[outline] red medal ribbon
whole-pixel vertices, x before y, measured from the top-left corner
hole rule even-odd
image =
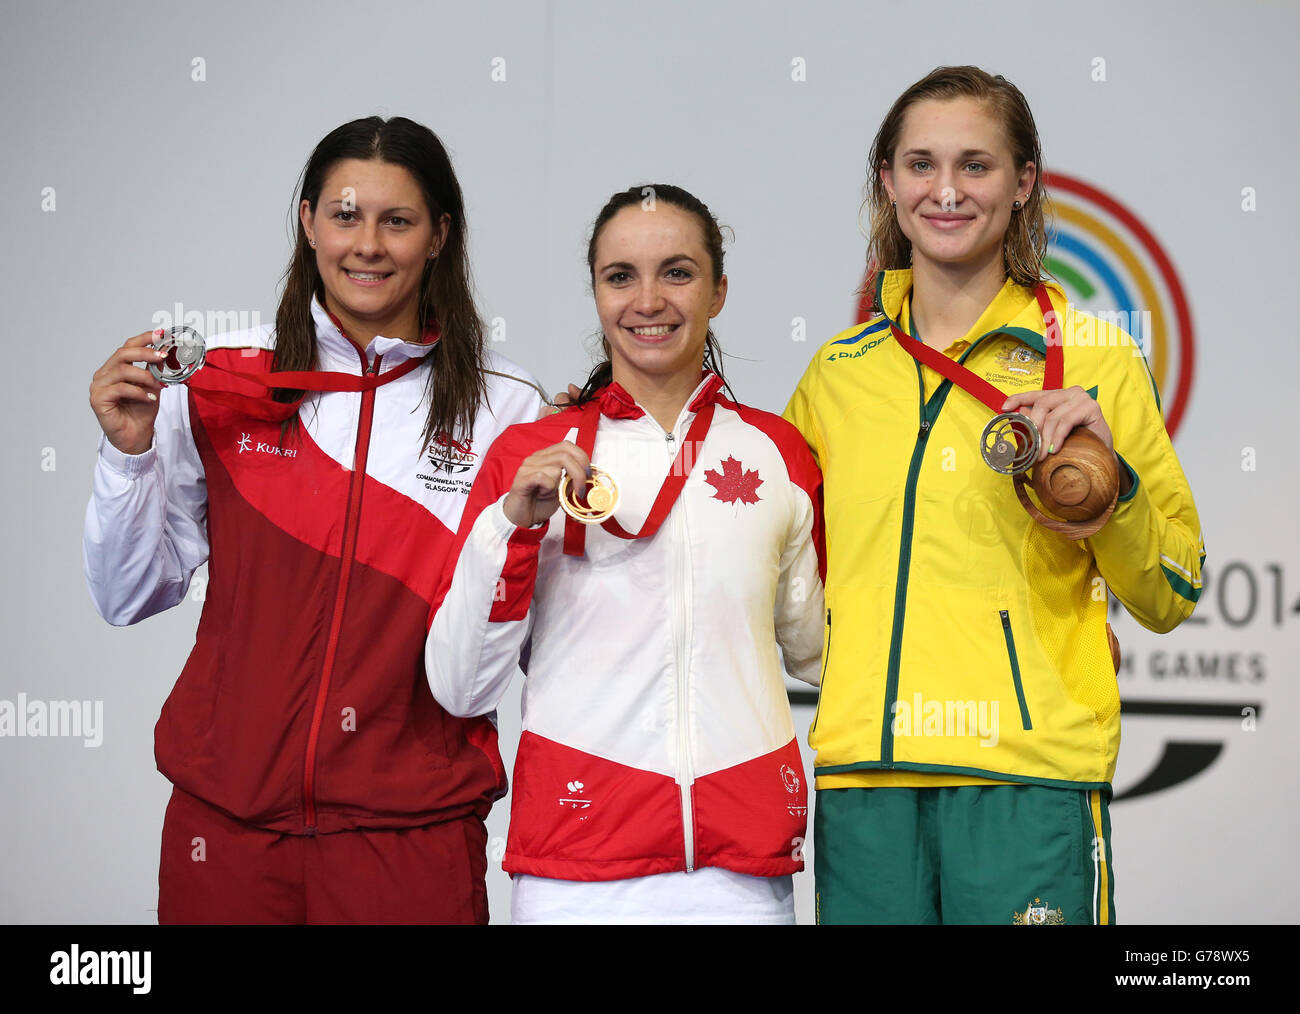
[[[1000,413],[1008,396],[986,380],[938,350],[917,339],[905,334],[891,321],[890,327],[901,347],[910,355],[976,397],[995,413]],[[1058,318],[1044,286],[1041,282],[1034,290],[1044,319],[1046,359],[1043,390],[1059,390],[1063,382],[1063,342]]]
[[[716,405],[711,399],[697,413],[675,458],[664,482],[641,529],[635,534],[627,532],[612,516],[600,524],[609,533],[619,538],[630,540],[652,537],[657,532],[679,497],[698,457],[697,452],[708,432]],[[601,413],[601,398],[599,394],[582,406],[576,444],[591,458]],[[564,554],[574,556],[585,556],[585,542],[586,526],[571,517],[566,517]]]
[[[377,356],[373,364],[360,375],[326,371],[294,371],[245,373],[227,369],[208,363],[185,382],[198,396],[249,417],[274,422],[282,422],[297,413],[306,394],[290,402],[278,402],[271,399],[271,390],[277,388],[324,392],[365,392],[374,390],[411,372],[424,361],[424,356],[417,356],[383,374],[378,373],[381,356]],[[213,375],[204,376],[205,370],[214,371],[223,377],[234,380],[236,388],[243,386],[247,393],[212,385]],[[348,336],[339,318],[325,310],[342,338],[350,342],[364,359],[364,350]],[[436,326],[431,324],[425,330],[420,344],[433,345],[439,341],[440,334]]]
[[[315,371],[294,371],[245,373],[225,369],[209,363],[185,382],[198,396],[250,417],[275,422],[283,421],[297,412],[305,395],[290,402],[277,402],[270,399],[271,388],[283,388],[316,391],[367,392],[382,386],[414,370],[425,360],[417,356],[381,374],[367,372],[360,375],[337,372]],[[209,371],[236,381],[236,386],[255,388],[256,392],[244,393],[210,385],[214,378]],[[378,369],[379,358],[370,369]]]

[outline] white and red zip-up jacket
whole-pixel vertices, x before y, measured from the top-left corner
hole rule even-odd
[[[800,845],[806,829],[807,782],[792,722],[778,645],[790,676],[817,685],[823,637],[820,473],[799,433],[781,418],[719,397],[720,379],[708,373],[668,434],[616,383],[603,390],[592,460],[619,480],[618,522],[631,533],[639,531],[698,411],[712,400],[715,413],[683,490],[655,536],[628,542],[593,524],[586,531],[584,557],[563,554],[567,516],[558,510],[543,527],[517,529],[504,515],[503,500],[525,456],[576,435],[582,408],[508,429],[490,449],[461,526],[465,540],[449,590],[430,630],[425,662],[434,696],[453,715],[483,715],[497,707],[530,640],[505,868],[509,872],[572,880],[612,880],[713,866],[758,876],[788,875],[802,868]]]
[[[131,624],[181,602],[196,567],[209,560],[205,600],[194,647],[154,729],[157,766],[176,786],[253,825],[289,833],[414,826],[487,811],[506,785],[491,721],[450,717],[431,697],[422,665],[430,612],[452,562],[457,528],[485,450],[508,425],[536,417],[542,402],[519,368],[489,351],[487,366],[511,377],[487,376],[487,394],[467,443],[436,439],[422,448],[429,366],[424,363],[367,391],[308,394],[298,412],[301,436],[281,438],[281,426],[219,403],[201,389],[173,385],[162,392],[152,448],[141,455],[125,456],[102,439],[84,531],[84,563],[94,605],[110,624]],[[377,336],[364,350],[349,339],[318,301],[313,302],[320,371],[379,377],[428,355],[433,346]],[[223,371],[256,375],[272,368],[273,326],[207,338],[208,365],[197,376],[205,385],[238,388]]]

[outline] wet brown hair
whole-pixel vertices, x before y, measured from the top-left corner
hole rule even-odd
[[[881,272],[911,266],[912,246],[902,231],[884,185],[882,170],[887,163],[891,166],[908,108],[921,101],[970,98],[983,102],[1003,126],[1018,173],[1028,161],[1035,163],[1037,174],[1028,198],[1013,215],[1003,243],[1004,270],[1018,284],[1032,288],[1043,277],[1043,262],[1047,246],[1046,219],[1050,206],[1043,184],[1044,169],[1039,138],[1030,107],[1019,89],[1000,75],[992,75],[974,66],[938,67],[906,90],[889,109],[876,135],[869,155],[867,192],[863,207],[870,210],[868,262],[872,269],[866,282],[866,295],[873,299]]]
[[[305,199],[314,215],[327,176],[338,163],[347,159],[376,160],[406,168],[420,187],[434,224],[446,213],[450,218],[448,235],[437,256],[426,263],[420,285],[418,311],[420,335],[435,325],[441,337],[428,356],[432,365],[426,390],[428,405],[422,447],[437,433],[459,440],[469,436],[486,389],[484,374],[484,329],[473,300],[467,246],[464,201],[448,153],[436,135],[426,127],[406,118],[373,116],[343,124],[326,135],[315,147],[303,170],[293,211],[296,228],[296,243],[284,277],[285,287],[276,314],[276,346],[272,371],[308,370],[317,367],[316,329],[311,308],[313,296],[324,302],[324,286],[298,210]],[[283,403],[296,400],[303,392],[276,388],[272,398]],[[296,415],[285,427],[296,427]]]

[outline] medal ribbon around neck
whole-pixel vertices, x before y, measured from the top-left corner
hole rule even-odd
[[[207,371],[197,373],[184,383],[194,391],[196,396],[234,410],[250,417],[280,423],[298,412],[305,394],[290,402],[277,402],[270,399],[271,388],[283,388],[317,392],[331,391],[366,392],[385,385],[414,370],[424,361],[423,357],[415,357],[381,374],[366,373],[359,375],[337,372],[315,371],[293,371],[245,373],[224,369],[214,364],[207,364]],[[246,393],[209,386],[214,373],[256,389],[257,393]]]
[[[612,516],[599,523],[611,535],[628,540],[649,538],[657,532],[679,497],[699,455],[695,453],[705,439],[714,414],[715,403],[711,401],[700,409],[692,423],[642,527],[636,534],[629,533]],[[582,417],[579,423],[576,444],[591,458],[601,413],[598,395],[581,407]],[[566,518],[563,554],[573,556],[585,556],[586,526],[570,516]]]
[[[905,334],[891,321],[891,330],[901,346],[911,356],[953,382],[985,404],[995,413],[1001,413],[1003,405],[1009,396],[963,365],[920,340]],[[1063,381],[1063,366],[1062,343],[1059,323],[1044,286],[1040,282],[1034,293],[1043,315],[1045,330],[1046,361],[1043,390],[1059,390]]]
[[[161,364],[150,364],[150,370],[162,383],[186,385],[199,397],[250,417],[272,422],[281,422],[296,414],[306,394],[290,402],[275,402],[269,397],[274,388],[308,391],[367,392],[387,384],[414,370],[425,360],[417,356],[381,374],[377,373],[380,357],[360,375],[319,370],[268,372],[244,372],[232,370],[207,362],[202,338],[191,327],[177,327],[159,346],[169,353],[169,360]],[[435,328],[425,332],[426,343],[434,344],[439,336]],[[233,389],[222,385],[214,374],[233,382]],[[331,316],[341,335],[346,336],[339,322]]]
[[[891,331],[904,351],[978,399],[995,413],[981,439],[981,454],[993,470],[1006,474],[1020,474],[1032,467],[1039,450],[1039,434],[1031,419],[1019,413],[1004,413],[1001,408],[1009,396],[963,365],[917,338],[905,334],[890,320]],[[1044,285],[1040,282],[1033,291],[1044,318],[1045,365],[1043,390],[1059,390],[1063,382],[1063,343],[1058,316],[1051,303]]]

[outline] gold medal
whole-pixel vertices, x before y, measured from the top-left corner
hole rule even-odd
[[[570,517],[583,524],[599,524],[612,516],[619,501],[617,482],[610,473],[592,464],[591,477],[582,479],[582,486],[579,490],[576,483],[571,483],[567,472],[562,474],[558,490],[560,506]]]

